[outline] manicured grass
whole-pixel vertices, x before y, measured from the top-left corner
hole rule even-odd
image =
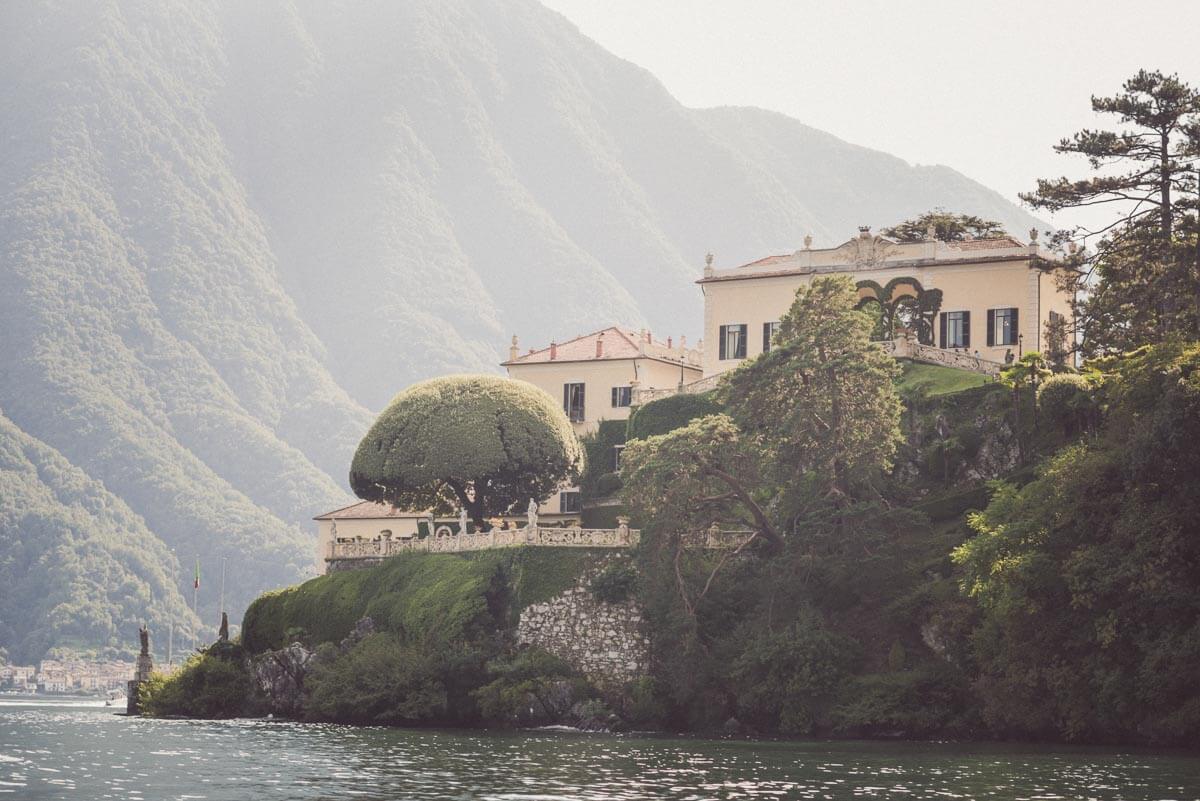
[[[989,377],[973,372],[935,365],[919,363],[901,359],[903,372],[897,386],[902,390],[922,385],[926,387],[928,395],[933,396],[951,394],[983,385],[990,381]]]

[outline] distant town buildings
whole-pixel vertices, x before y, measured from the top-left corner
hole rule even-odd
[[[115,660],[90,660],[78,659],[54,660],[46,659],[36,666],[0,665],[0,691],[32,694],[37,693],[53,694],[74,693],[104,694],[113,691],[123,691],[134,670],[134,663]]]

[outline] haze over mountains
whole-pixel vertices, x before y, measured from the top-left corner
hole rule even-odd
[[[614,323],[696,335],[700,321],[699,270],[709,249],[723,266],[797,248],[806,233],[827,245],[849,236],[857,224],[883,225],[936,206],[993,217],[1020,233],[1036,222],[1002,197],[945,167],[915,167],[759,109],[684,109],[650,74],[601,50],[560,16],[529,0],[416,0],[409,2],[43,2],[0,4],[0,499],[0,646],[28,660],[57,644],[128,645],[140,620],[193,626],[186,604],[193,558],[202,562],[201,618],[215,628],[220,564],[228,559],[227,595],[233,619],[263,589],[297,581],[313,569],[312,515],[345,503],[348,458],[376,409],[412,380],[450,371],[495,370],[513,332],[530,345]]]

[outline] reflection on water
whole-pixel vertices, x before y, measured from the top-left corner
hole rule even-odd
[[[129,719],[98,703],[0,700],[0,799],[221,799],[490,799],[509,801],[547,801],[587,799],[956,799],[1192,799],[1200,797],[1200,758],[1104,750],[945,744],[837,742],[751,743],[553,733],[488,733],[371,729],[256,721],[200,722]]]

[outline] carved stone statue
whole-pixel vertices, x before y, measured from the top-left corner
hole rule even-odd
[[[140,650],[140,655],[147,656],[149,655],[149,633],[148,629],[144,624],[139,628]]]
[[[229,638],[229,626],[227,613],[222,611],[221,622],[219,630],[219,636],[218,638],[220,642],[228,642]]]
[[[536,529],[538,524],[538,505],[535,499],[531,498],[527,510],[527,517],[528,521],[527,526],[530,530]]]
[[[459,520],[459,533],[465,535],[469,533],[469,523],[466,509],[464,507],[460,509],[458,520]]]

